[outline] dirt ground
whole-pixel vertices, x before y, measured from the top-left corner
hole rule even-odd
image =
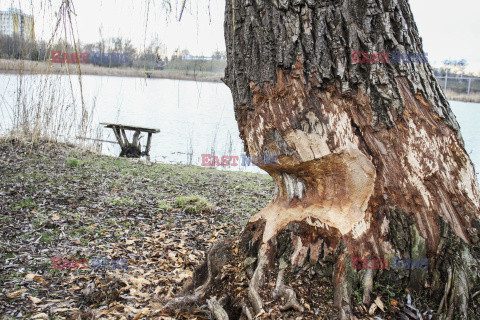
[[[93,311],[97,318],[135,319],[146,318],[161,307],[165,301],[177,294],[185,280],[204,258],[204,253],[217,239],[235,237],[249,217],[267,204],[273,195],[273,182],[268,175],[221,171],[185,165],[150,164],[133,160],[102,156],[82,151],[73,146],[43,143],[29,144],[10,141],[0,141],[0,314],[5,318],[63,319],[72,316],[78,311]],[[209,316],[199,308],[198,320]],[[177,319],[196,317],[178,314]]]

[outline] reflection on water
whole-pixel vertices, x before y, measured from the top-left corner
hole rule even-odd
[[[244,152],[234,115],[232,98],[229,89],[222,83],[215,83],[159,79],[147,79],[95,76],[82,76],[82,88],[87,110],[96,109],[91,123],[96,124],[102,122],[117,123],[161,129],[160,133],[154,135],[150,154],[152,161],[168,163],[189,163],[201,166],[202,154],[221,156],[241,156]],[[480,104],[451,102],[452,108],[460,124],[467,150],[476,166],[480,166]],[[8,127],[10,113],[8,112],[17,100],[18,75],[0,75],[0,115],[3,120],[0,129]],[[102,143],[102,152],[109,155],[119,155],[120,149],[116,144]],[[240,165],[226,169],[259,172],[263,172],[258,167]],[[102,139],[116,141],[113,132],[109,129],[102,129]],[[79,100],[79,91],[78,82],[75,77],[72,81],[73,99]],[[25,81],[35,83],[41,76],[24,76]],[[66,91],[71,92],[71,85],[63,78],[62,85]],[[30,104],[35,102],[32,94]]]

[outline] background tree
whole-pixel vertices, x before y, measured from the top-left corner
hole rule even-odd
[[[446,68],[447,69],[453,71],[454,74],[464,74],[466,66],[468,65],[468,63],[465,59],[459,60],[454,60],[446,59],[448,60],[444,60],[443,63]]]
[[[364,1],[360,0],[289,1],[285,0],[232,0],[226,2],[225,33],[228,60],[225,81],[232,91],[236,117],[247,154],[256,157],[278,157],[278,166],[257,163],[274,178],[277,194],[271,204],[251,218],[239,240],[218,243],[208,252],[206,261],[196,272],[187,295],[171,301],[169,306],[211,297],[208,303],[218,319],[249,318],[266,310],[265,299],[274,298],[279,309],[306,312],[296,295],[299,284],[285,285],[285,274],[290,272],[304,279],[304,284],[318,283],[323,276],[333,279],[335,300],[341,319],[350,319],[352,292],[363,288],[363,304],[370,306],[374,283],[421,291],[430,298],[432,306],[450,320],[454,316],[469,320],[469,302],[479,287],[479,191],[473,166],[464,148],[459,126],[428,63],[352,63],[352,53],[358,51],[370,54],[393,51],[423,53],[422,43],[407,0]],[[368,258],[429,258],[428,270],[356,270],[351,267],[352,257]],[[245,291],[235,292],[238,282],[230,286],[220,285],[237,276],[225,274],[223,264],[234,265],[238,260],[244,263],[249,285]],[[276,285],[271,289],[272,276]]]

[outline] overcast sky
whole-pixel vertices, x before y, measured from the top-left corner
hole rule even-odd
[[[85,43],[98,41],[100,37],[100,29],[104,38],[115,36],[131,39],[137,48],[147,44],[157,36],[166,46],[169,55],[177,48],[188,48],[192,53],[210,55],[215,49],[224,50],[223,27],[223,15],[225,0],[188,0],[181,22],[177,22],[183,0],[172,0],[171,14],[167,15],[162,0],[73,0],[77,15],[76,19],[79,37]],[[428,54],[431,62],[435,65],[448,58],[458,60],[465,58],[469,64],[468,69],[480,73],[480,1],[473,0],[410,0],[415,19],[424,43],[424,49]],[[0,0],[0,11],[12,6],[34,14],[36,25],[36,33],[38,37],[49,38],[55,18],[54,14],[62,0]]]

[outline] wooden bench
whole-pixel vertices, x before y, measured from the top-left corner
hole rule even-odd
[[[121,148],[120,158],[121,157],[138,158],[142,156],[147,156],[148,158],[151,146],[152,135],[155,133],[159,133],[161,131],[158,129],[141,127],[118,124],[106,123],[100,123],[100,124],[112,129],[119,144]],[[143,132],[148,133],[147,143],[144,151],[141,150],[140,135]],[[127,137],[125,130],[134,131],[133,138],[132,142],[130,143]]]

